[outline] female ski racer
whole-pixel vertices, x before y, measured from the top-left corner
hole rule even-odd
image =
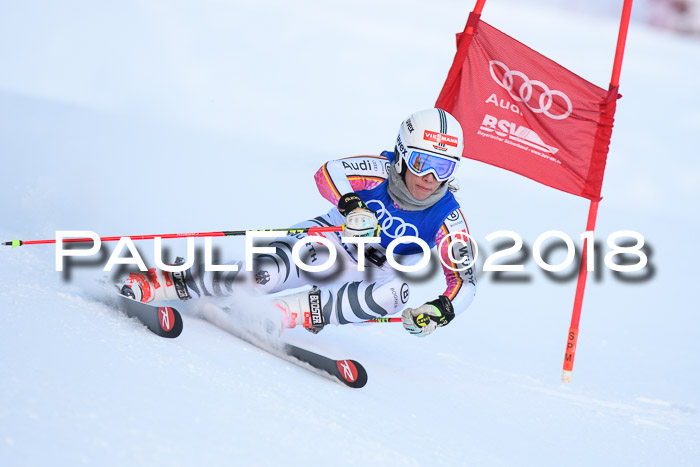
[[[326,162],[314,176],[320,194],[335,206],[328,213],[298,224],[291,228],[343,226],[343,233],[329,232],[321,234],[332,243],[337,253],[335,265],[325,272],[305,272],[292,261],[292,248],[297,241],[306,241],[301,257],[306,265],[325,264],[331,254],[330,249],[311,240],[306,233],[290,234],[267,243],[273,252],[257,255],[254,265],[255,288],[267,295],[304,286],[308,290],[286,295],[275,294],[274,305],[283,312],[284,327],[301,326],[317,334],[326,324],[348,324],[391,315],[402,310],[403,327],[411,334],[425,337],[438,327],[447,325],[472,302],[476,288],[474,267],[464,267],[473,261],[472,245],[463,234],[468,232],[467,224],[452,191],[451,184],[462,157],[463,137],[461,126],[453,116],[441,109],[434,108],[416,112],[402,122],[393,153],[386,151],[378,156],[357,156]],[[121,293],[143,302],[231,295],[238,272],[206,272],[199,263],[184,273],[173,273],[152,269],[146,274],[131,274],[121,285]],[[431,248],[437,245],[447,286],[438,297],[415,308],[407,307],[410,286],[387,262],[385,252],[392,240],[407,236],[419,237]],[[416,242],[398,244],[393,252],[405,260],[398,263],[416,262],[423,257],[423,250]],[[374,237],[378,231],[380,242],[361,246],[341,241],[341,237]],[[358,268],[358,255],[363,255],[364,269]]]

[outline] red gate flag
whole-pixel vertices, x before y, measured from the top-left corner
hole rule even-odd
[[[471,13],[465,32],[457,35],[458,49],[451,69],[435,106],[450,112],[461,123],[464,133],[464,156],[512,171],[551,187],[594,201],[599,200],[612,130],[616,99],[620,97],[614,85],[607,91],[587,81],[481,20],[479,14]]]

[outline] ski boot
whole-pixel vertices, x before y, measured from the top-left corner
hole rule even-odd
[[[151,268],[145,274],[141,273],[131,273],[122,283],[117,286],[121,294],[144,303],[155,301],[176,300],[174,299],[185,300],[191,298],[186,284],[185,283],[186,271],[178,272],[168,272]],[[173,265],[177,266],[184,263],[183,259],[178,257]]]
[[[282,312],[283,328],[294,328],[298,325],[302,325],[304,329],[316,334],[322,330],[325,325],[321,303],[321,291],[316,285],[311,290],[276,298],[274,300],[274,306]]]

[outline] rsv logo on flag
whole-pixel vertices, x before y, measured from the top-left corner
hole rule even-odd
[[[499,119],[491,115],[486,114],[480,128],[480,132],[492,133],[496,135],[497,139],[507,144],[515,145],[522,149],[533,152],[539,155],[546,154],[557,154],[558,148],[545,144],[538,134],[530,129],[504,119]],[[553,161],[560,163],[557,159],[552,158]],[[490,136],[487,134],[478,133],[484,136]]]

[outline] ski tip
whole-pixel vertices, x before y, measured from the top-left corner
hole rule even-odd
[[[291,344],[285,344],[284,349],[285,354],[311,366],[328,374],[331,379],[352,388],[361,388],[366,385],[368,378],[367,372],[363,366],[358,362],[354,360],[336,360]]]
[[[160,328],[161,328],[157,334],[166,338],[176,338],[182,333],[183,327],[183,321],[180,313],[175,308],[169,307],[158,307],[159,322]]]
[[[120,299],[118,306],[128,316],[136,318],[152,332],[159,336],[166,338],[176,338],[182,333],[183,327],[183,322],[181,314],[174,307],[152,305],[139,302],[125,295],[117,294]]]
[[[361,388],[365,386],[368,380],[368,375],[364,367],[359,362],[352,360],[337,360],[336,362],[338,369],[338,376],[341,381],[348,386],[354,388]]]

